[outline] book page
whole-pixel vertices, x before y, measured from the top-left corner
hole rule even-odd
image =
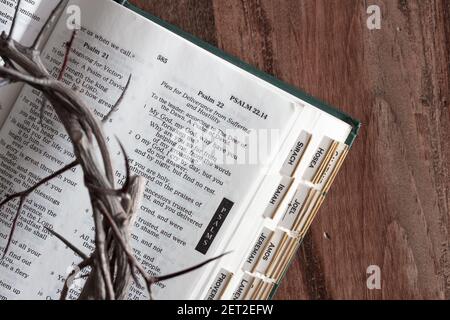
[[[19,13],[13,38],[25,45],[31,45],[42,27],[53,8],[58,4],[59,0],[25,0],[21,2],[21,7]],[[18,84],[4,88],[0,88],[0,126],[3,124],[18,94],[22,87],[19,83]],[[0,0],[0,33],[4,32],[9,33],[17,4],[17,0]],[[0,65],[2,61],[0,57]]]
[[[132,74],[131,85],[121,107],[106,126],[111,149],[114,155],[117,185],[124,182],[124,161],[115,137],[124,144],[134,174],[143,176],[147,182],[145,194],[131,234],[136,257],[150,274],[161,275],[185,269],[220,254],[230,241],[234,229],[248,212],[248,207],[300,112],[301,106],[261,84],[252,76],[173,33],[127,10],[113,2],[80,0],[70,2],[81,7],[83,29],[78,33],[63,81],[79,93],[100,119],[109,111],[123,90],[128,78]],[[78,168],[60,176],[32,194],[24,204],[10,250],[4,260],[0,261],[0,299],[58,299],[65,278],[79,258],[46,231],[45,227],[54,229],[87,254],[94,248],[92,213],[81,172]],[[2,197],[30,186],[73,160],[72,147],[56,116],[49,108],[45,110],[43,125],[38,124],[42,95],[34,89],[25,86],[0,133],[0,181]],[[153,291],[155,299],[189,299],[201,275],[200,271],[158,284]],[[62,16],[42,55],[50,71],[56,75],[64,57],[64,43],[71,35]],[[11,203],[0,210],[0,248],[5,247],[17,203]],[[148,299],[147,293],[132,286],[129,299]],[[81,282],[73,282],[69,297],[76,298]]]

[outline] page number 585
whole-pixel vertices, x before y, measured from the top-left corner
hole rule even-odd
[[[158,55],[157,60],[165,64],[167,64],[168,60],[167,58],[161,55]]]

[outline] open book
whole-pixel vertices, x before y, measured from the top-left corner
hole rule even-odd
[[[121,1],[72,0],[47,41],[43,54],[46,67],[57,75],[64,58],[64,44],[72,36],[66,20],[80,8],[82,29],[77,33],[63,81],[79,93],[100,119],[106,115],[121,94],[130,75],[133,79],[120,108],[105,126],[114,158],[116,183],[123,183],[125,175],[123,156],[115,137],[124,144],[134,174],[143,176],[147,182],[144,197],[132,231],[133,246],[136,257],[150,274],[163,275],[185,269],[226,252],[230,254],[190,274],[156,285],[153,291],[155,299],[267,299],[271,297],[325,198],[359,130],[358,122],[157,19]],[[23,207],[9,252],[0,263],[0,299],[57,299],[65,279],[79,258],[45,229],[52,228],[88,254],[94,247],[92,213],[80,170],[75,168],[51,181],[30,196]],[[39,123],[42,95],[31,87],[17,85],[0,90],[0,198],[25,189],[73,161],[73,149],[58,119],[49,107],[44,110],[43,121]],[[24,1],[15,38],[25,43],[31,41],[56,4],[56,0]],[[0,253],[5,248],[17,204],[11,203],[0,210]],[[9,31],[15,0],[0,1],[0,30]],[[133,284],[129,299],[146,299],[148,294]],[[68,298],[77,298],[82,279],[74,279]]]

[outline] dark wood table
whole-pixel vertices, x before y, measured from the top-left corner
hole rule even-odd
[[[241,59],[353,115],[364,123],[363,130],[329,196],[287,275],[278,294],[277,299],[363,299],[450,298],[450,212],[450,115],[449,111],[450,43],[450,2],[443,0],[375,0],[369,1],[355,0],[132,0],[135,4]],[[382,11],[381,30],[369,30],[367,24],[369,3],[379,5]],[[367,286],[367,268],[373,264],[381,268],[381,289],[369,290]]]

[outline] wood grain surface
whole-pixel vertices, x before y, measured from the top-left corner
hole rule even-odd
[[[228,0],[135,0],[131,2],[239,58],[349,113],[362,121],[364,127],[328,198],[280,288],[276,299],[450,299],[450,212],[450,114],[449,110],[450,44],[450,1],[439,0]],[[382,29],[370,31],[367,27],[367,6],[378,4],[382,10]],[[372,265],[381,267],[382,290],[368,290],[366,269]]]

